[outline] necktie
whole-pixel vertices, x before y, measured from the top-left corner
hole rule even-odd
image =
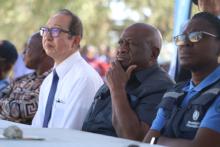
[[[47,101],[45,112],[44,120],[43,125],[44,128],[47,128],[48,126],[49,121],[51,117],[52,108],[54,100],[54,98],[56,91],[59,78],[55,70],[53,72],[53,78],[52,83],[49,94]]]

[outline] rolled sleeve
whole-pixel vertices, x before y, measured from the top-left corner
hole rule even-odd
[[[157,94],[153,94],[144,98],[143,97],[136,108],[136,112],[140,120],[146,123],[151,126],[151,125],[153,121],[156,116],[157,111],[157,107],[161,100],[163,93],[159,93]]]
[[[220,124],[219,126],[220,120],[220,96],[219,96],[212,105],[211,105],[206,114],[200,125],[200,128],[207,128],[212,129],[212,130],[217,132],[220,133]]]

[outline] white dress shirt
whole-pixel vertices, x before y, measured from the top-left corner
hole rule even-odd
[[[80,130],[82,126],[83,122],[92,103],[95,95],[97,91],[103,83],[102,79],[94,69],[83,59],[78,51],[70,56],[57,66],[55,65],[56,71],[59,77],[59,81],[58,83],[53,105],[51,117],[47,128],[71,128]],[[32,126],[37,127],[42,127],[43,125],[45,110],[50,89],[52,82],[53,75],[51,71],[44,81],[41,86],[39,97],[39,103],[37,112],[32,122]]]

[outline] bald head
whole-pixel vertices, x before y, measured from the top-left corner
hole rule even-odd
[[[155,64],[157,64],[157,58],[159,54],[162,44],[162,38],[161,34],[158,29],[148,24],[140,23],[135,23],[128,27],[124,30],[120,37],[119,44],[120,46],[117,51],[117,58],[120,62],[124,69],[128,68],[129,66],[133,64],[138,65],[139,69],[149,67]]]
[[[42,43],[42,35],[41,37],[40,32],[36,32],[35,34],[34,32],[30,38],[35,38],[40,41],[41,41],[41,45]]]
[[[150,47],[154,47],[160,49],[161,49],[162,45],[162,36],[159,30],[151,25],[143,23],[136,23],[130,26],[126,29],[125,30],[125,31],[134,30],[135,33],[136,31],[136,34],[145,40],[152,46]]]
[[[40,32],[37,32],[33,34],[32,35],[29,39],[29,41],[32,40],[34,40],[35,44],[39,50],[43,50],[42,39],[42,35],[41,37]]]
[[[42,43],[42,38],[39,32],[35,33],[28,39],[27,46],[25,50],[24,51],[24,60],[25,64],[28,68],[36,70],[38,72],[40,69],[40,73],[48,70],[53,66],[53,61],[51,57],[47,56],[43,48]],[[43,71],[42,72],[42,68],[43,66]],[[48,68],[44,68],[45,66]]]

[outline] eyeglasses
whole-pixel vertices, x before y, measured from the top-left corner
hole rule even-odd
[[[182,34],[174,37],[174,41],[177,46],[185,45],[186,43],[186,42],[187,37],[189,41],[193,43],[199,42],[204,36],[205,35],[206,35],[217,38],[217,36],[213,34],[203,31],[200,31],[196,32],[192,32],[186,35],[187,34]]]
[[[71,32],[60,28],[53,28],[41,27],[40,30],[40,35],[43,36],[47,34],[47,33],[51,33],[49,34],[53,37],[58,37],[61,32],[62,32],[66,33],[71,34]]]

